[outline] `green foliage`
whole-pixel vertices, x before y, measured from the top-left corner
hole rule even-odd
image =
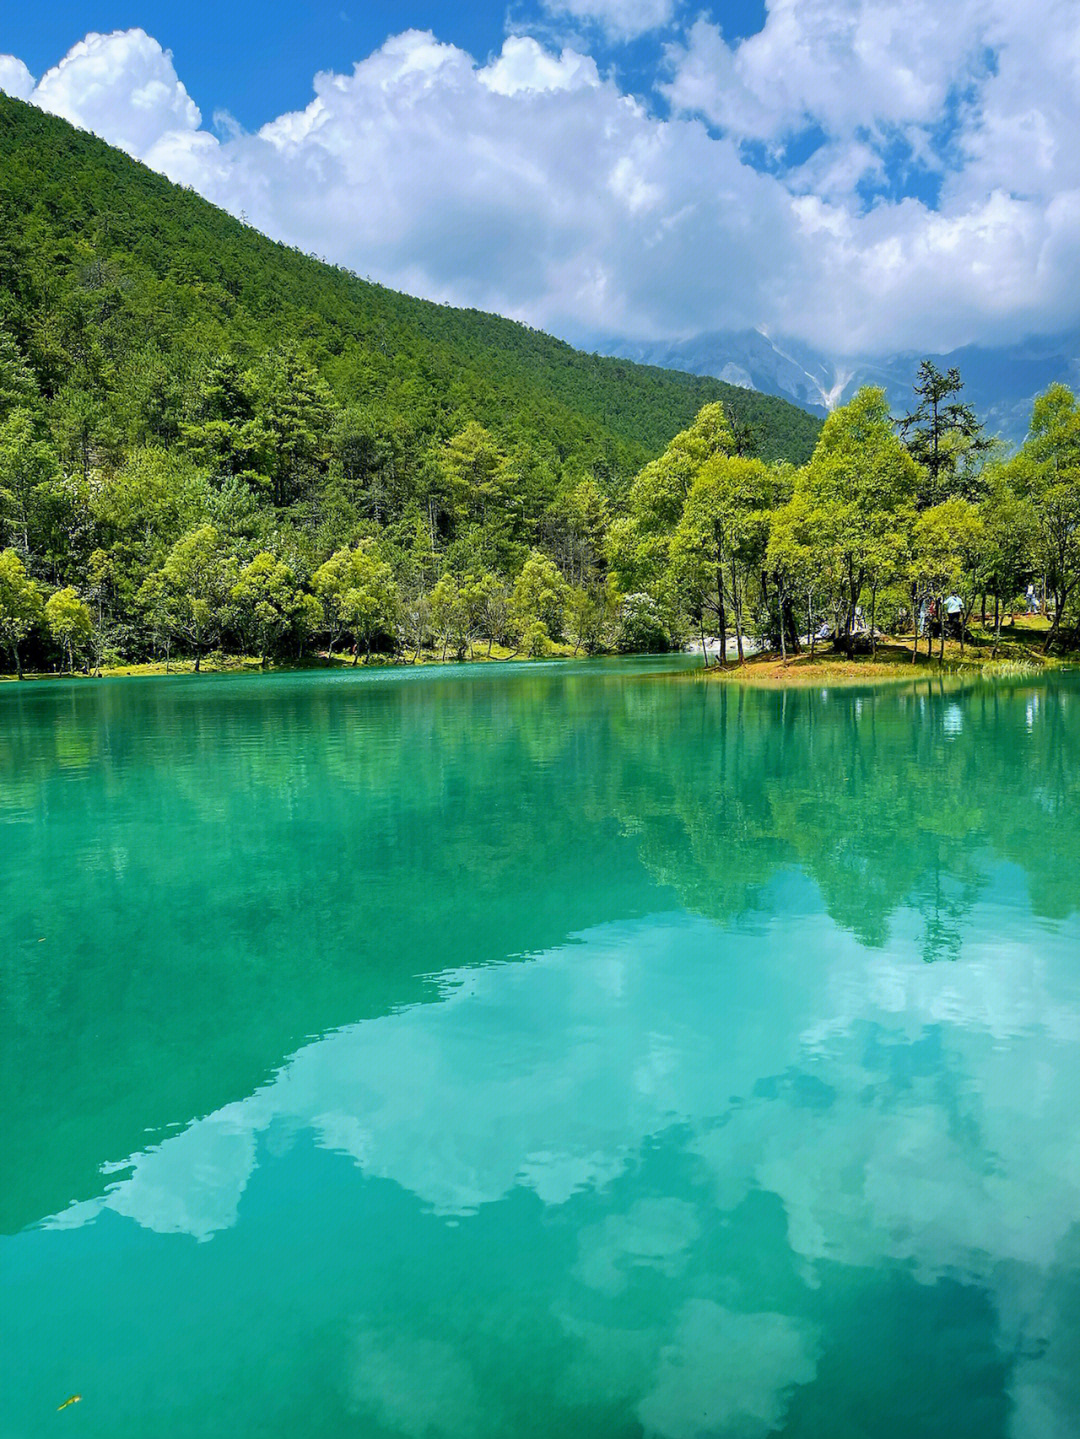
[[[616,642],[616,648],[622,652],[660,653],[671,648],[671,637],[666,627],[657,602],[648,594],[634,593],[624,596],[620,606]]]
[[[1030,438],[1014,461],[987,464],[979,422],[959,398],[961,377],[923,362],[916,381],[917,408],[894,427],[880,390],[864,390],[823,424],[782,401],[700,378],[585,354],[521,325],[396,294],[273,242],[60,119],[0,95],[0,542],[5,548],[2,641],[17,670],[25,649],[52,663],[58,643],[70,666],[90,645],[132,659],[178,650],[199,659],[216,646],[295,654],[321,634],[330,653],[347,638],[358,660],[376,650],[468,656],[482,643],[541,653],[564,638],[583,651],[673,643],[692,626],[723,634],[792,646],[824,614],[844,644],[860,612],[903,587],[1007,595],[1037,577],[1054,597],[1054,635],[1080,596],[1080,415],[1073,395],[1055,386],[1036,402]]]
[[[964,385],[957,368],[951,368],[943,375],[928,358],[920,363],[914,390],[920,401],[915,409],[898,422],[908,452],[919,466],[923,476],[919,494],[920,508],[935,504],[954,495],[972,499],[977,468],[973,462],[990,446],[971,406],[951,397],[960,395]]]
[[[1055,617],[1051,637],[1055,634],[1065,613],[1080,591],[1080,407],[1070,390],[1057,383],[1036,399],[1028,438],[1010,471],[1017,490],[1031,502],[1033,521],[1032,561],[1035,572],[1043,575],[1054,598]]]
[[[521,652],[529,657],[535,658],[540,657],[550,652],[551,646],[551,640],[547,627],[542,620],[534,619],[527,623],[523,631],[520,646]]]
[[[36,582],[28,577],[22,559],[10,548],[0,552],[0,641],[11,653],[18,675],[22,677],[21,645],[33,628],[42,622],[44,608],[40,590]]]
[[[197,671],[203,654],[218,642],[231,616],[230,599],[236,576],[236,564],[217,529],[211,525],[204,525],[185,534],[174,544],[157,576],[151,576],[147,600],[170,635],[187,641],[194,654]]]
[[[919,587],[928,591],[940,601],[948,591],[963,589],[972,590],[978,578],[983,538],[982,517],[977,507],[960,498],[952,498],[924,511],[915,522],[913,540],[913,570]]]
[[[695,470],[709,454],[754,442],[766,458],[806,459],[821,423],[780,399],[735,390],[717,381],[585,354],[523,325],[398,295],[272,241],[58,118],[0,95],[0,536],[45,590],[75,588],[92,602],[97,640],[132,660],[177,647],[198,657],[215,645],[255,645],[264,656],[325,633],[331,647],[347,634],[358,647],[422,644],[437,619],[442,648],[466,654],[477,639],[507,644],[538,619],[553,637],[563,633],[566,583],[579,588],[574,632],[583,648],[597,647],[612,615],[605,595],[611,543],[633,481],[636,543],[659,547],[652,578],[662,581],[666,539],[649,529],[672,527]],[[330,574],[342,553],[370,556],[389,573],[340,584]],[[734,435],[720,401],[739,401],[741,441]],[[108,556],[108,578],[90,576],[97,553]],[[539,555],[560,575],[558,585],[535,568]],[[664,517],[664,486],[674,486],[675,511]],[[661,474],[646,470],[667,445]]]
[[[269,552],[260,552],[241,572],[230,593],[237,608],[240,627],[253,637],[264,665],[272,647],[288,630],[302,609],[303,597],[288,566]]]
[[[342,634],[351,634],[358,659],[361,650],[370,654],[373,641],[381,634],[391,632],[397,619],[399,596],[391,568],[378,554],[371,540],[364,540],[353,550],[341,549],[316,571],[313,581],[315,592],[322,601],[330,650]]]
[[[850,403],[829,415],[811,462],[795,481],[795,493],[805,510],[809,535],[827,586],[837,602],[840,613],[839,633],[849,636],[864,588],[881,589],[897,575],[905,560],[919,474],[918,467],[896,437],[882,389],[863,388]]]
[[[510,601],[511,612],[524,632],[537,623],[541,624],[549,638],[560,638],[563,632],[564,612],[570,590],[555,563],[538,551],[533,551],[517,578]]]
[[[45,604],[44,614],[50,635],[62,647],[67,658],[69,672],[73,670],[75,655],[89,645],[93,632],[93,623],[90,611],[72,587],[66,587],[55,592]]]

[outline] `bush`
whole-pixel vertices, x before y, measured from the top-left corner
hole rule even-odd
[[[522,636],[521,645],[522,652],[526,655],[532,657],[539,657],[549,653],[551,642],[545,624],[539,620],[534,620],[525,630]]]
[[[634,593],[625,596],[621,602],[616,640],[617,651],[624,653],[664,653],[672,647],[671,635],[665,625],[657,603],[650,595],[643,593]]]

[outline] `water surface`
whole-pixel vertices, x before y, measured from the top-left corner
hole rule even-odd
[[[1080,680],[744,693],[655,661],[9,685],[0,689],[0,934],[2,1119],[0,1437],[30,1439],[55,1422],[94,1436],[575,1436],[1066,1439],[1080,1422]]]

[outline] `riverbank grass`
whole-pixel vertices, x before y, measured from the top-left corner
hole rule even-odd
[[[713,661],[707,673],[713,680],[764,687],[795,687],[827,684],[897,682],[934,672],[963,675],[1037,673],[1070,668],[1080,663],[1080,653],[1058,651],[1045,656],[1041,651],[1050,625],[1042,617],[1019,617],[1003,628],[996,642],[993,630],[973,625],[962,647],[958,639],[946,639],[942,655],[940,640],[935,638],[928,657],[925,638],[919,640],[918,654],[912,659],[913,635],[880,638],[875,654],[858,654],[848,657],[827,644],[817,647],[813,655],[807,649],[784,658],[779,652],[767,651],[754,655],[741,665],[730,661],[722,668]]]

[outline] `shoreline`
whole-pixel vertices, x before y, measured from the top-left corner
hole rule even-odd
[[[808,687],[825,681],[829,684],[889,684],[931,677],[982,678],[1041,675],[1072,670],[1080,663],[1080,656],[1070,651],[1061,655],[1043,655],[1037,644],[1044,635],[1034,630],[1029,640],[1015,635],[1003,636],[996,656],[990,657],[994,644],[992,635],[966,642],[962,653],[958,641],[946,640],[943,660],[938,657],[936,641],[932,657],[922,651],[912,660],[913,637],[882,637],[876,657],[869,654],[846,657],[829,647],[819,650],[812,658],[807,650],[784,658],[777,651],[763,652],[747,658],[746,663],[711,664],[698,673],[719,682],[778,689]]]
[[[707,636],[704,652],[699,639],[667,654],[684,660],[707,657],[709,663],[682,670],[716,682],[777,689],[809,687],[820,683],[878,685],[934,676],[983,677],[1053,673],[1073,669],[1080,665],[1078,653],[1044,656],[1037,647],[1045,634],[1045,622],[1041,629],[1034,626],[1014,627],[1001,637],[996,658],[990,659],[993,635],[981,635],[965,646],[962,654],[957,640],[946,640],[944,660],[938,658],[936,640],[931,658],[921,651],[912,663],[912,637],[882,637],[876,657],[868,654],[846,657],[827,644],[811,655],[807,649],[783,658],[778,651],[761,651],[749,637],[744,644],[745,659],[742,665],[732,653],[735,641],[728,640],[726,664],[719,664],[720,639]],[[294,663],[273,659],[264,665],[257,656],[219,655],[202,657],[199,674],[270,674],[482,664],[526,663],[615,658],[645,658],[645,654],[585,654],[562,642],[545,655],[529,656],[503,646],[460,657],[444,657],[436,652],[423,652],[415,658],[387,655],[371,656],[356,665],[347,653],[328,658],[324,652]],[[56,680],[85,680],[185,676],[196,673],[193,658],[151,661],[84,671],[26,671],[21,682],[15,674],[0,674],[0,684]]]

